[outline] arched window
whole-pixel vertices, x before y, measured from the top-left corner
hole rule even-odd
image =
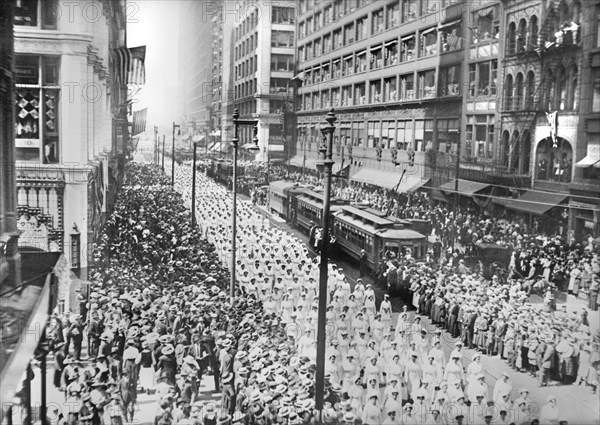
[[[502,140],[503,160],[503,164],[507,167],[509,167],[510,143],[510,136],[508,130],[504,130],[502,134]]]
[[[506,78],[505,87],[505,105],[504,110],[509,111],[513,109],[513,76],[509,73]]]
[[[510,153],[510,169],[511,171],[515,170],[518,166],[518,159],[519,155],[520,143],[519,137],[520,137],[519,131],[514,131],[510,143],[511,148]]]
[[[576,110],[578,107],[578,100],[579,96],[578,89],[578,71],[577,66],[574,65],[570,68],[568,81],[569,83],[569,91],[567,109],[572,110]]]
[[[521,138],[521,145],[522,147],[520,156],[521,162],[520,169],[522,174],[528,175],[530,170],[531,152],[531,136],[529,131],[525,130]]]
[[[511,54],[515,53],[516,30],[516,25],[513,21],[509,25],[507,33],[507,43],[506,41],[507,49],[507,54]]]
[[[553,181],[567,183],[571,181],[571,174],[573,163],[572,147],[568,141],[558,136],[556,148],[552,139],[549,137],[540,141],[536,149],[536,179],[540,180]]]
[[[524,18],[519,21],[519,23],[518,32],[516,38],[516,52],[522,52],[526,50],[525,45],[526,47],[527,37],[527,22]]]
[[[568,89],[567,80],[567,74],[563,66],[560,66],[557,71],[556,88],[556,100],[555,104],[558,110],[563,110],[567,109],[567,100],[568,102],[567,93],[567,87]]]
[[[535,75],[533,71],[529,71],[527,74],[525,86],[525,109],[528,110],[535,109]]]
[[[519,72],[516,78],[515,89],[515,95],[513,103],[513,109],[518,110],[522,110],[523,94],[524,87],[523,74]]]
[[[527,46],[527,50],[531,50],[535,49],[538,45],[538,34],[539,30],[538,25],[538,20],[535,15],[531,17],[529,24],[528,37]]]

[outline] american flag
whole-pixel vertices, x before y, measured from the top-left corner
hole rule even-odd
[[[133,48],[121,48],[113,49],[111,53],[113,58],[114,68],[119,85],[125,85],[130,84],[141,85],[145,85],[145,63],[146,45]]]
[[[147,108],[137,111],[133,111],[133,121],[132,136],[145,132],[146,122]]]

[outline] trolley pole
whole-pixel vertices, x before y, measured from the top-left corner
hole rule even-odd
[[[335,162],[332,158],[333,139],[333,135],[335,128],[334,124],[337,119],[332,108],[328,113],[326,119],[328,125],[320,129],[323,137],[323,142],[319,150],[319,155],[322,159],[317,164],[317,168],[323,169],[324,177],[324,200],[322,222],[322,245],[320,259],[320,268],[318,302],[317,343],[316,371],[315,386],[315,408],[318,413],[318,423],[323,423],[324,392],[325,380],[326,323],[326,313],[328,294],[328,264],[329,244],[330,240],[329,235],[329,220],[331,191],[332,169]]]

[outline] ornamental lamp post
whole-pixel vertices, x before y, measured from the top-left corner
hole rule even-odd
[[[180,125],[173,122],[172,141],[172,166],[171,168],[172,186],[174,186],[174,169],[175,157],[174,159],[175,153],[175,130],[176,128],[178,137],[181,133],[180,129]]]
[[[333,134],[335,130],[334,124],[337,119],[332,108],[328,113],[326,117],[327,125],[321,128],[322,137],[322,143],[319,149],[319,160],[317,163],[317,169],[324,174],[324,190],[322,224],[322,245],[320,257],[320,268],[318,302],[317,347],[315,387],[315,408],[318,412],[320,424],[322,419],[324,401],[325,371],[326,331],[326,313],[328,293],[328,255],[330,238],[329,237],[329,221],[331,190],[332,169],[335,162],[332,158],[333,150]]]
[[[236,253],[237,231],[236,215],[237,205],[237,162],[238,156],[239,126],[253,126],[253,141],[241,147],[250,151],[259,151],[257,133],[258,135],[258,120],[243,120],[239,119],[239,112],[236,107],[232,116],[234,127],[234,135],[231,142],[233,150],[233,176],[232,193],[233,197],[232,210],[232,229],[231,250],[230,291],[230,301],[233,306],[235,293],[236,275]]]
[[[192,183],[192,216],[191,220],[192,228],[195,228],[196,224],[196,204],[195,200],[196,196],[196,176],[197,152],[197,148],[201,145],[199,141],[193,143],[193,173],[192,178],[193,176]]]

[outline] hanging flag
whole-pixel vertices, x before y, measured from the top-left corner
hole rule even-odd
[[[557,141],[557,111],[553,112],[546,112],[546,116],[550,127],[550,132],[553,142],[553,147],[555,150],[558,146]]]
[[[137,111],[133,111],[133,121],[132,136],[145,132],[146,122],[147,108]]]
[[[140,46],[133,48],[129,49],[132,57],[132,62],[130,71],[128,77],[128,84],[143,85],[145,84],[145,64],[146,46]]]
[[[145,63],[146,45],[133,48],[119,48],[111,50],[111,55],[113,59],[115,77],[121,86],[129,84],[144,85],[145,83]]]

